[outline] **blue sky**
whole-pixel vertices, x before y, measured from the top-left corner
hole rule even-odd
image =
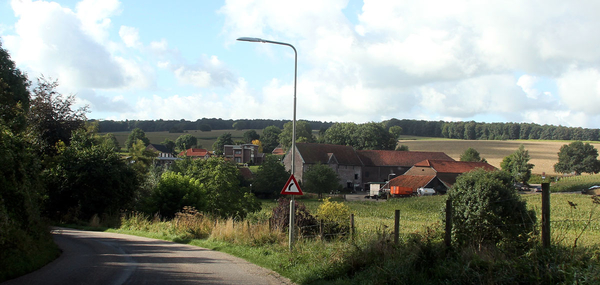
[[[90,106],[89,118],[118,120],[133,119],[181,119],[194,120],[205,117],[232,119],[292,119],[294,54],[290,47],[235,41],[239,37],[258,37],[293,44],[298,51],[298,119],[359,123],[396,118],[433,120],[503,122],[528,122],[600,129],[600,48],[600,1],[362,1],[118,1],[114,0],[50,1],[0,0],[0,38],[19,68],[26,72],[32,81],[41,75],[59,80],[61,93],[76,94],[79,104]]]

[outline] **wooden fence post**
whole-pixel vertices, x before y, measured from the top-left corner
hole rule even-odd
[[[354,241],[355,231],[354,218],[354,214],[352,213],[350,217],[350,221],[351,225],[350,224],[351,236],[352,241]]]
[[[321,240],[324,240],[324,222],[321,218],[319,225],[319,229],[320,237]]]
[[[542,183],[542,221],[541,219],[542,227],[542,243],[544,248],[549,248],[551,244],[551,240],[550,217],[550,183]]]
[[[445,215],[446,213],[445,221],[446,225],[445,226],[445,244],[447,248],[451,248],[451,242],[452,222],[452,200],[453,199],[449,198],[446,200],[446,204]]]
[[[400,214],[400,210],[395,210],[395,215],[394,232],[394,243],[397,244],[399,243],[399,226]]]

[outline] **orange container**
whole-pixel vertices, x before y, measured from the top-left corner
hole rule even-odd
[[[413,194],[413,192],[412,188],[408,187],[392,186],[390,188],[390,193],[391,195],[402,196],[408,196]]]

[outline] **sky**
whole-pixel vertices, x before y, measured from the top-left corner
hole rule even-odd
[[[12,59],[34,84],[39,76],[58,80],[60,93],[76,95],[78,106],[89,105],[88,118],[110,120],[195,120],[203,118],[246,119],[292,119],[294,91],[294,50],[288,46],[236,41],[240,37],[255,37],[292,44],[297,51],[297,119],[338,122],[378,122],[392,118],[405,119],[490,122],[524,122],[600,129],[600,1],[533,0],[529,1],[433,1],[307,0],[303,1],[259,0],[206,1],[103,0],[59,1],[0,0],[0,40]]]

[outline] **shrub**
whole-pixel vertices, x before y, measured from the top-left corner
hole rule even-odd
[[[324,233],[328,235],[343,234],[348,232],[350,227],[350,223],[349,219],[351,212],[348,206],[341,202],[331,202],[329,198],[324,199],[322,204],[318,206],[317,215],[318,219],[323,221],[324,227]]]
[[[304,204],[294,201],[295,213],[295,224],[299,229],[300,234],[310,235],[315,234],[317,229],[317,221],[315,217],[309,213]],[[283,231],[287,230],[289,225],[290,200],[285,198],[278,198],[278,204],[273,210],[271,221],[271,225]]]
[[[529,235],[533,230],[536,219],[535,212],[527,210],[526,204],[512,187],[512,177],[504,171],[487,172],[482,169],[479,169],[459,176],[456,182],[448,192],[449,199],[452,199],[453,209],[452,213],[453,235],[454,242],[460,246],[471,245],[481,249],[482,246],[495,245],[501,242],[506,244],[523,245],[527,242]]]

